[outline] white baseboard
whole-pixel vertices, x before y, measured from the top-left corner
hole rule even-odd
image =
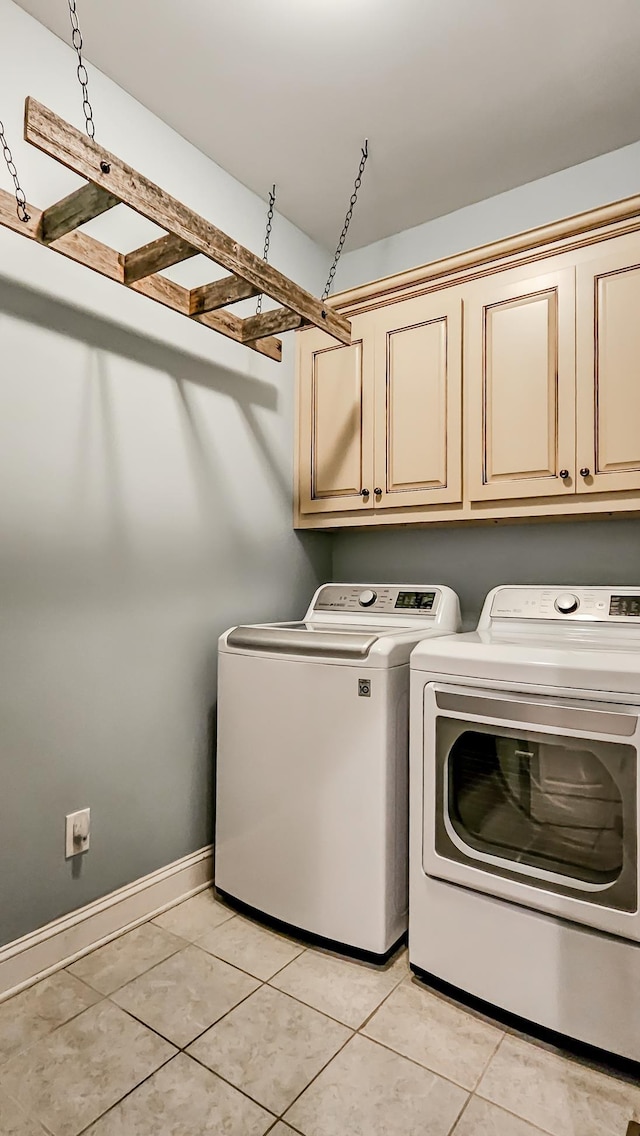
[[[212,846],[209,845],[49,924],[15,941],[0,949],[0,1002],[145,921],[211,885],[212,881]]]

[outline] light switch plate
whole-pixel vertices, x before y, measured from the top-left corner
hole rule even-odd
[[[70,814],[66,815],[65,840],[65,857],[68,859],[89,850],[90,844],[90,809],[86,808]],[[74,840],[74,833],[78,835]]]

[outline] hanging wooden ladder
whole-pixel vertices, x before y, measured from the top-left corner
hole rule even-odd
[[[0,224],[41,244],[276,361],[281,361],[282,345],[276,334],[313,324],[347,346],[351,341],[351,323],[230,237],[29,96],[25,103],[25,140],[87,180],[84,186],[42,211],[27,203],[28,223],[17,217],[14,196],[0,189]],[[161,227],[165,235],[129,253],[121,253],[77,230],[81,225],[122,203]],[[162,270],[201,253],[231,273],[222,279],[191,289],[178,285],[162,274]],[[227,309],[227,305],[263,293],[282,306],[244,319]]]

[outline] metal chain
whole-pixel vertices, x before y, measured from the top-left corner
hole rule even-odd
[[[334,279],[339,261],[342,253],[362,182],[362,177],[368,157],[368,140],[366,140],[362,149],[360,164],[343,227],[322,297],[323,301],[328,298]]]
[[[16,167],[13,158],[11,150],[6,140],[4,125],[0,119],[0,144],[7,167],[14,183],[17,208],[17,215],[22,222],[26,223],[31,219],[26,209],[26,196],[20,184]]]
[[[269,203],[266,226],[263,256],[263,262],[268,263],[269,250],[276,197],[276,187],[274,183],[269,196]],[[257,301],[256,312],[258,315],[262,312],[263,296],[264,295],[260,294]]]
[[[77,76],[82,89],[83,99],[83,109],[86,125],[86,133],[91,139],[95,139],[95,126],[93,118],[93,112],[88,93],[88,73],[82,57],[83,40],[79,25],[78,16],[76,6],[76,0],[68,0],[70,18],[72,30],[72,44],[78,57]]]

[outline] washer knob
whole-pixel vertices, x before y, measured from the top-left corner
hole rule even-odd
[[[576,611],[579,606],[579,599],[574,594],[566,593],[557,597],[555,603],[555,607],[557,611],[563,614],[569,614]]]
[[[364,607],[368,607],[375,603],[378,594],[373,590],[367,589],[360,593],[359,600],[359,604]]]

